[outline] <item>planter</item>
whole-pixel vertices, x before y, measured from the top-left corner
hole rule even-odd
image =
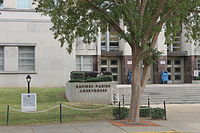
[[[111,82],[75,82],[71,83],[66,83],[66,88],[65,95],[68,101],[69,100],[71,102],[90,103],[95,104],[112,104],[113,100],[113,90],[116,86],[116,84]]]

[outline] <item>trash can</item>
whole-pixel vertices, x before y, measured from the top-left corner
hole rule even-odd
[[[161,83],[164,83],[162,84],[166,83],[166,85],[169,79],[168,78],[168,72],[166,71],[162,71],[161,74]]]
[[[131,84],[132,76],[132,72],[130,71],[128,71],[128,84]]]

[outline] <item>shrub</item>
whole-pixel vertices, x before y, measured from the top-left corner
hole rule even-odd
[[[140,115],[139,113],[140,117],[150,117],[150,110],[152,109],[146,106],[141,106],[140,109]]]
[[[111,75],[104,75],[99,77],[101,81],[105,82],[109,82],[113,80],[113,76]]]
[[[151,118],[154,119],[163,119],[165,117],[165,113],[164,109],[160,108],[152,108],[151,111]]]
[[[112,72],[108,71],[103,71],[102,74],[105,75],[112,75]]]
[[[85,82],[85,80],[81,79],[71,79],[73,80],[69,80],[69,82]]]
[[[160,108],[150,108],[145,106],[141,106],[140,109],[140,117],[150,117],[150,115],[152,119],[164,119],[165,115],[165,113],[164,109]],[[120,110],[121,114],[120,115],[120,119],[124,119],[124,118],[128,117],[128,116],[130,109],[123,107],[121,107]],[[117,119],[119,119],[119,107],[115,107],[112,111],[113,116]],[[147,109],[142,109],[142,108],[146,108]]]
[[[113,107],[112,113],[115,118],[118,119],[123,119],[127,117],[128,117],[129,111],[129,109],[125,107],[121,107],[120,110],[119,112],[119,108],[120,107],[115,107],[114,109]],[[120,118],[119,117],[119,113],[120,111]]]
[[[196,77],[195,76],[195,80],[200,80],[200,76]]]
[[[86,79],[91,78],[96,78],[98,74],[98,72],[92,71],[87,71],[89,72],[85,72],[85,77]]]
[[[102,75],[104,76],[100,76],[95,78],[89,78],[84,81],[86,82],[108,82],[112,81],[112,76],[110,75]]]
[[[77,80],[75,79],[80,80],[84,80],[85,78],[85,73],[83,72],[78,72],[74,71],[70,73],[72,74],[70,76],[71,80]]]

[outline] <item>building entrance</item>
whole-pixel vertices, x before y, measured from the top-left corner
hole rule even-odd
[[[167,62],[167,72],[168,70],[169,79],[168,83],[184,83],[184,59],[182,58],[172,58],[168,57]]]
[[[105,71],[109,71],[112,72],[113,77],[113,81],[117,82],[118,83],[122,82],[121,81],[121,78],[120,73],[121,75],[121,70],[120,68],[121,64],[120,59],[116,58],[105,57],[101,58],[101,72]]]

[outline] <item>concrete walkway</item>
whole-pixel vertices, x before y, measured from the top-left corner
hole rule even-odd
[[[0,133],[133,133],[140,132],[138,133],[146,132],[150,132],[171,133],[176,133],[173,131],[178,131],[196,133],[200,133],[200,104],[181,104],[177,105],[167,105],[167,113],[168,119],[167,121],[161,120],[157,120],[151,121],[162,126],[158,127],[154,126],[150,127],[118,127],[111,124],[107,121],[83,122],[70,123],[62,124],[39,125],[19,126],[0,126]]]

